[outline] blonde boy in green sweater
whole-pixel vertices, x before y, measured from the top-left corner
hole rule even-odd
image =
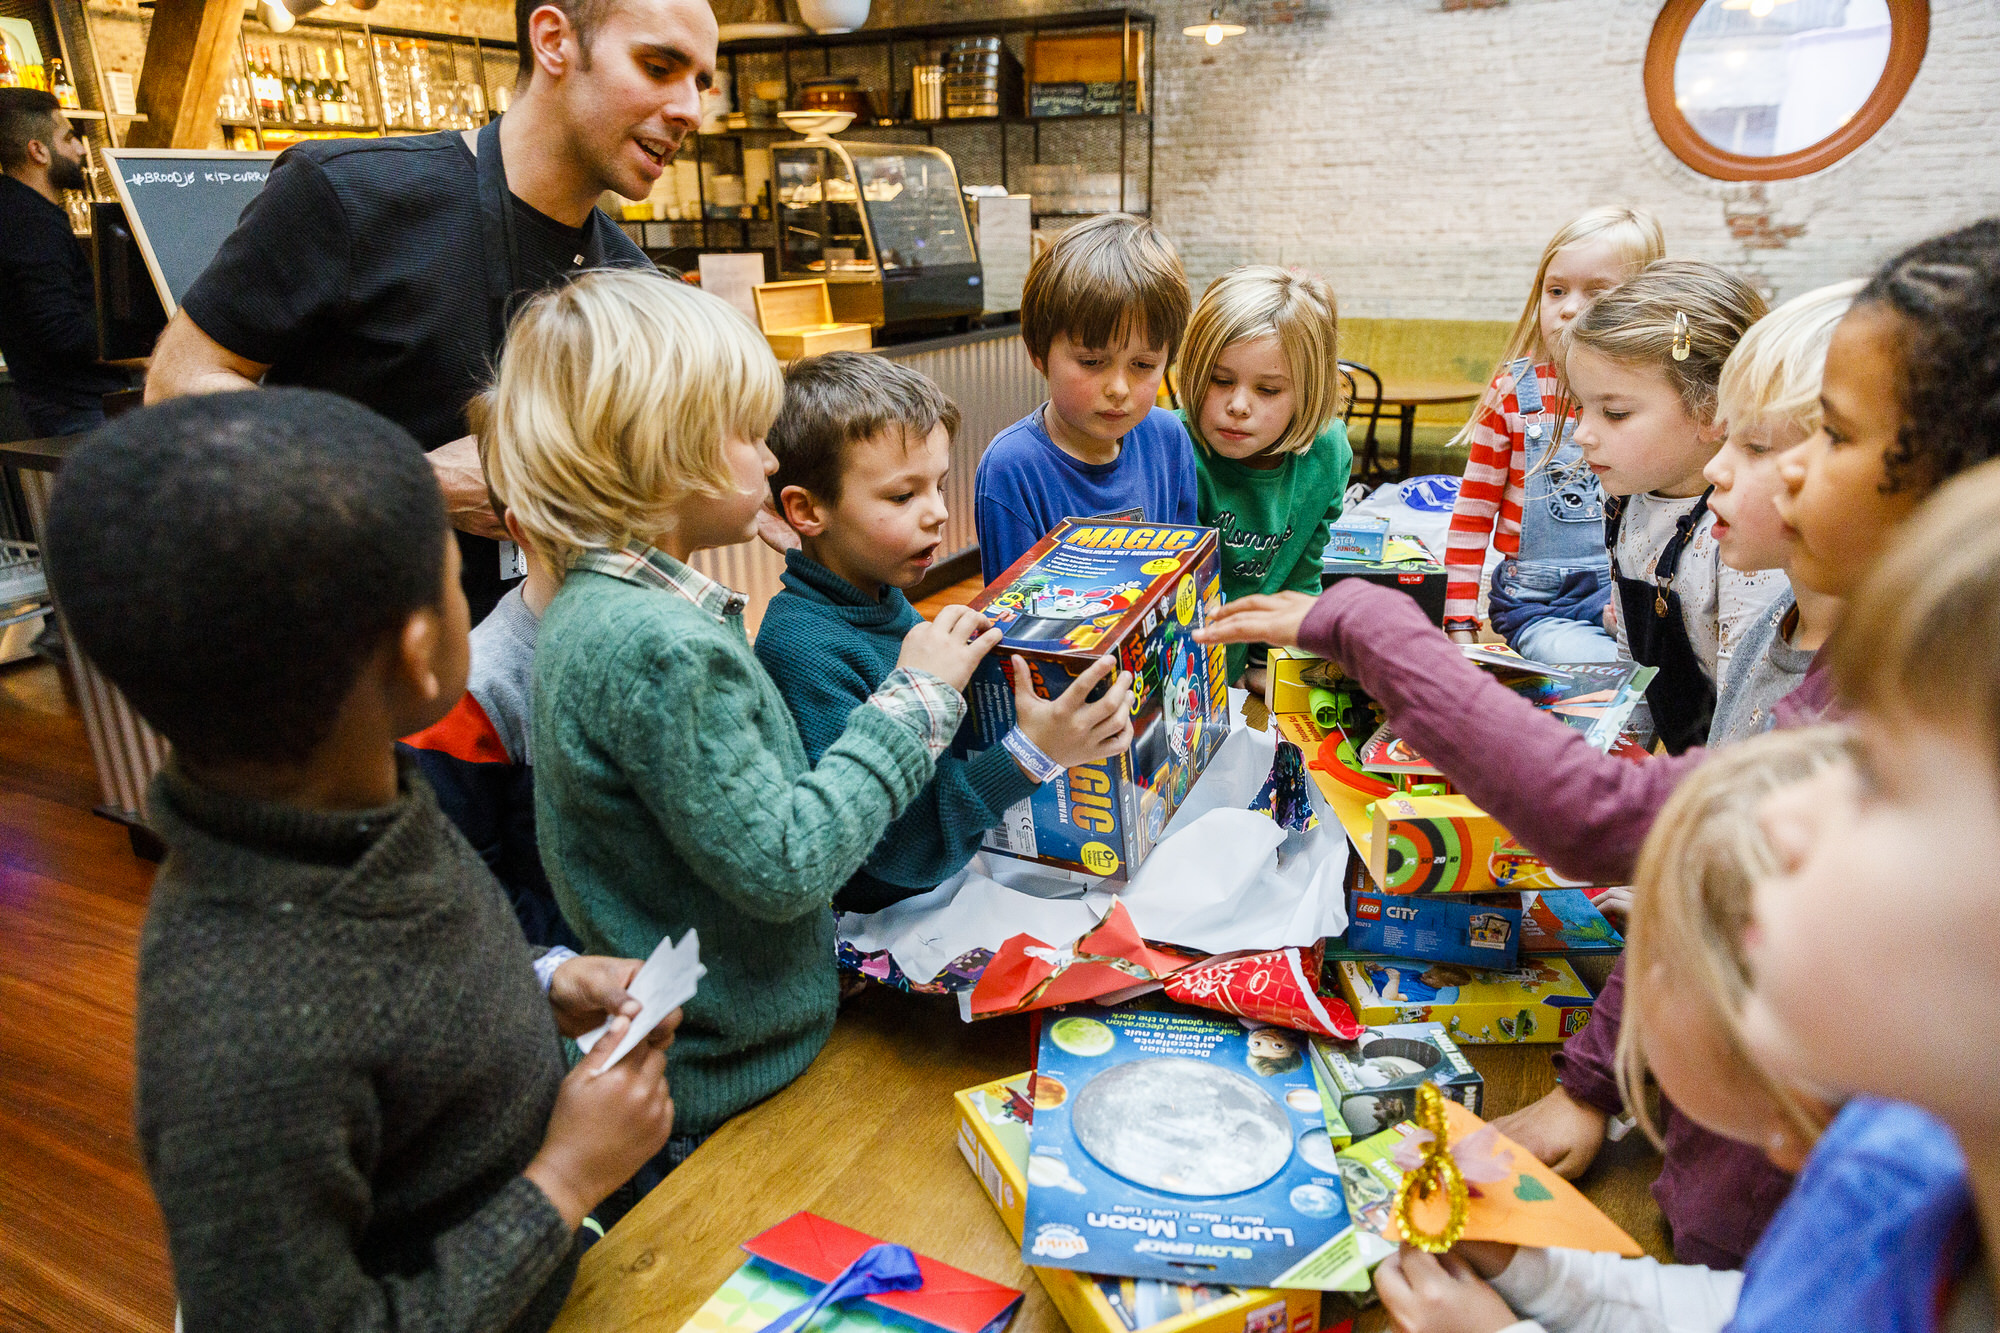
[[[677,1110],[676,1134],[632,1193],[649,1188],[726,1119],[786,1085],[817,1055],[833,1025],[837,996],[831,899],[926,783],[964,715],[963,686],[1001,634],[970,609],[956,606],[906,635],[897,665],[815,766],[809,765],[789,709],[751,650],[741,615],[747,599],[688,565],[694,553],[749,539],[776,461],[762,440],[782,401],[781,373],[760,333],[724,301],[656,274],[602,270],[534,299],[514,321],[497,375],[488,479],[533,548],[568,575],[543,619],[534,671],[537,819],[545,864],[561,910],[589,949],[645,958],[663,936],[698,929],[708,973],[679,1030],[670,1066]]]

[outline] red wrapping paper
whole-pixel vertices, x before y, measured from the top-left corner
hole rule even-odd
[[[1319,994],[1312,980],[1320,974],[1323,945],[1303,950],[1296,947],[1195,964],[1167,977],[1164,992],[1171,998],[1255,1021],[1350,1041],[1360,1034],[1361,1026],[1344,1000]]]
[[[1095,999],[1143,983],[1158,980],[1186,966],[1186,960],[1154,949],[1143,943],[1123,903],[1117,903],[1098,925],[1067,947],[1054,947],[1024,933],[1009,938],[986,967],[972,993],[970,1007],[975,1016],[984,1017]]]

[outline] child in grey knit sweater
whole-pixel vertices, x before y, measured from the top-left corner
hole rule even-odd
[[[74,640],[175,748],[148,797],[148,819],[169,845],[140,943],[137,1122],[189,1329],[545,1330],[568,1295],[582,1216],[658,1149],[673,1127],[663,1055],[677,1015],[616,1066],[606,1063],[640,1004],[625,991],[637,961],[530,950],[498,883],[446,818],[394,738],[436,722],[465,688],[468,614],[438,484],[413,439],[365,408],[321,392],[285,389],[180,400],[119,419],[68,459],[49,507],[45,556]],[[613,1034],[567,1075],[559,1034],[582,1034],[610,1016]]]

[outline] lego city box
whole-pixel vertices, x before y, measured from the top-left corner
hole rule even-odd
[[[1515,967],[1523,935],[1523,911],[1519,895],[1513,895],[1512,903],[1452,895],[1435,896],[1395,895],[1372,891],[1349,891],[1349,924],[1344,940],[1349,948],[1375,954],[1498,969]]]
[[[1073,1333],[1299,1333],[1318,1333],[1322,1298],[1317,1290],[1283,1290],[1100,1275],[1065,1268],[1033,1267],[1032,1271]],[[1028,1131],[1034,1109],[1032,1074],[1026,1072],[955,1093],[959,1117],[957,1145],[1010,1233],[1018,1242],[1023,1230],[1027,1189]],[[1044,1094],[1052,1098],[1066,1095],[1066,1089],[1052,1087]]]
[[[1192,635],[1221,606],[1220,567],[1214,530],[1128,520],[1071,518],[1062,522],[970,603],[1003,630],[1003,643],[981,663],[967,691],[977,747],[995,746],[1015,724],[1013,686],[1005,663],[1017,657],[1028,664],[1037,694],[1057,698],[1096,658],[1108,654],[1133,675],[1134,742],[1128,754],[1073,768],[1009,810],[985,844],[992,851],[1090,875],[1123,880],[1140,866],[1230,728],[1223,648],[1196,644]]]
[[[1336,965],[1341,989],[1359,1021],[1368,1026],[1399,1023],[1439,1022],[1453,1040],[1464,1045],[1561,1042],[1588,1023],[1594,998],[1568,961],[1560,958],[1533,958],[1512,970],[1478,969],[1457,964],[1374,958],[1342,961]]]

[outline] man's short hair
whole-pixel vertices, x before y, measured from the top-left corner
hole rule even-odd
[[[420,447],[402,428],[352,401],[319,391],[287,388],[180,399],[119,418],[75,450],[58,475],[47,517],[45,554],[55,595],[75,643],[175,747],[197,761],[301,760],[324,739],[368,657],[416,611],[441,601],[447,527],[442,495]]]
[[[517,86],[524,86],[531,75],[534,64],[534,56],[529,37],[529,17],[535,10],[550,5],[562,12],[577,35],[581,62],[587,70],[590,66],[592,45],[597,29],[614,8],[617,0],[515,0],[518,58]]]
[[[1172,242],[1149,222],[1126,214],[1109,214],[1071,226],[1032,263],[1023,290],[1021,309],[1022,338],[1031,354],[1044,363],[1057,333],[1083,348],[1105,349],[1135,330],[1149,346],[1163,348],[1170,359],[1177,351],[1189,317],[1191,301],[1184,270]]]
[[[927,375],[873,353],[838,351],[796,361],[786,373],[783,404],[765,439],[780,464],[769,482],[775,500],[787,486],[797,485],[825,503],[839,500],[847,454],[852,446],[891,428],[900,428],[907,440],[922,440],[941,424],[955,438],[961,419],[958,407]]]
[[[27,146],[31,142],[42,142],[52,150],[59,133],[57,121],[61,105],[52,94],[44,90],[28,88],[0,88],[0,170],[12,170],[25,166],[28,160]]]

